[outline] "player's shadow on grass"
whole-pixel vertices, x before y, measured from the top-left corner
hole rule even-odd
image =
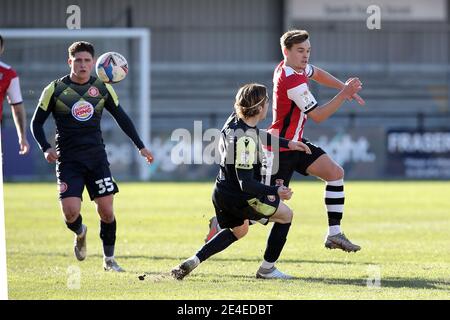
[[[380,284],[381,288],[398,288],[421,289],[434,289],[448,291],[450,287],[450,282],[443,282],[436,281],[417,278],[402,278],[397,277],[393,278],[380,278]],[[315,282],[323,284],[336,285],[343,285],[360,286],[369,287],[367,284],[367,279],[347,279],[325,278],[303,277],[298,279],[307,282]],[[370,288],[375,290],[378,288],[370,286]],[[442,287],[447,286],[447,289]]]
[[[417,278],[413,279],[409,278],[396,278],[381,278],[381,288],[400,288],[423,289],[434,289],[448,291],[450,288],[450,281],[436,281]],[[351,279],[321,278],[309,277],[300,277],[293,279],[293,281],[299,281],[323,283],[331,285],[367,286],[367,278]],[[356,262],[334,261],[300,260],[302,259],[283,259],[282,262],[287,263],[303,263],[326,264],[340,264],[363,265],[370,265],[374,262]],[[169,256],[158,256],[136,255],[120,255],[115,257],[122,260],[137,259],[162,260],[169,260],[181,262],[184,258]],[[218,262],[251,262],[260,263],[262,258],[225,258],[215,257],[211,260]],[[73,257],[73,253],[55,252],[32,253],[32,255],[56,256],[63,257]],[[230,278],[237,278],[245,280],[255,280],[254,275],[225,275],[221,273],[217,275],[223,279]],[[97,258],[103,258],[102,254],[92,254],[88,257]],[[197,274],[196,277],[203,277],[207,275]],[[152,272],[147,273],[152,275]],[[155,273],[159,275],[162,273]]]
[[[230,281],[230,279],[252,282],[259,281],[270,283],[270,281],[281,281],[286,282],[295,281],[299,281],[307,283],[316,282],[321,284],[334,285],[340,286],[345,285],[361,287],[367,287],[368,290],[378,290],[378,287],[368,286],[367,283],[367,279],[347,279],[325,278],[303,277],[299,276],[289,280],[257,280],[253,274],[244,275],[228,274],[221,273],[211,279],[211,276],[215,276],[215,274],[207,273],[194,273],[188,279],[204,281],[206,278],[208,282],[225,283]],[[385,278],[381,279],[381,288],[397,288],[420,289],[430,289],[448,291],[450,287],[450,282],[441,282],[430,280],[421,279],[401,278]],[[145,272],[145,274],[149,276],[149,280],[155,278],[167,280],[168,279],[172,279],[169,272],[164,273],[158,272]]]
[[[301,263],[324,264],[329,264],[352,265],[371,265],[375,262],[357,262],[353,261],[327,260],[317,260],[295,259],[283,259],[279,262],[288,263]],[[180,262],[187,257],[171,256],[161,256],[139,255],[116,255],[115,257],[120,260],[135,259],[162,260],[172,260],[178,262]],[[250,262],[261,263],[261,257],[249,258],[242,257],[236,258],[229,258],[213,257],[211,260],[218,262],[224,262],[228,263],[235,262]],[[56,257],[73,257],[73,253],[69,252],[48,252],[42,253],[32,253],[32,255],[40,255]],[[93,254],[88,254],[88,257],[97,258],[103,258],[103,254],[95,253]]]
[[[400,278],[381,278],[381,288],[397,288],[420,289],[430,289],[446,291],[450,290],[450,282],[442,282],[422,279]],[[367,279],[346,279],[324,278],[305,277],[299,276],[289,280],[276,280],[279,281],[301,281],[306,283],[311,282],[316,282],[321,284],[334,285],[340,286],[345,285],[361,287],[367,287],[368,290],[377,290],[377,287],[367,285]],[[228,282],[227,278],[229,278],[247,281],[254,281],[256,280],[254,275],[241,275],[225,274],[221,273],[217,281],[218,282]],[[200,278],[208,278],[210,282],[211,275],[202,274],[198,274],[194,276]],[[258,280],[261,281],[274,281],[272,280]]]
[[[283,259],[279,262],[288,263],[303,263],[326,264],[341,264],[345,265],[349,264],[354,265],[371,265],[375,262],[366,262],[342,261],[338,260],[334,261],[328,260],[317,260],[295,259]],[[115,257],[121,260],[138,259],[161,260],[172,260],[177,262],[181,262],[188,257],[161,256],[139,255],[129,255],[116,255]],[[261,257],[249,258],[240,257],[238,258],[230,258],[212,257],[211,261],[231,263],[232,262],[252,262],[261,263]],[[73,257],[73,253],[69,252],[35,252],[30,255],[40,256],[57,257]],[[103,255],[99,253],[94,253],[92,254],[88,254],[88,257],[97,258],[103,258]]]
[[[288,263],[302,263],[325,264],[341,264],[345,265],[349,264],[356,265],[372,265],[374,262],[368,262],[338,261],[340,260],[332,261],[327,260],[325,261],[316,260],[296,259],[283,259],[279,262]],[[133,255],[128,255],[120,256],[120,255],[116,258],[127,259],[139,259],[162,260],[172,260],[180,262],[187,257],[160,256],[155,256]],[[229,262],[252,262],[261,263],[261,257],[250,258],[246,258],[242,257],[238,258],[230,258],[212,257],[211,261],[231,263]]]

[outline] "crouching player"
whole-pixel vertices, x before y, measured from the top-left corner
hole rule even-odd
[[[180,264],[171,271],[172,276],[180,281],[201,263],[213,255],[222,251],[233,243],[246,235],[249,227],[249,220],[265,220],[274,223],[268,239],[263,261],[256,274],[256,278],[273,279],[288,279],[293,278],[275,268],[275,263],[279,257],[286,241],[293,216],[292,210],[280,200],[287,200],[291,198],[292,192],[287,186],[269,186],[261,183],[263,165],[265,161],[262,143],[270,145],[272,136],[263,131],[258,131],[257,124],[266,117],[269,104],[269,99],[266,88],[259,84],[247,84],[239,89],[234,105],[235,111],[227,120],[221,132],[221,140],[219,144],[221,157],[220,170],[215,183],[212,199],[216,214],[221,230],[201,248],[197,253]],[[280,147],[310,153],[309,147],[300,141],[296,142],[273,137],[278,143]]]

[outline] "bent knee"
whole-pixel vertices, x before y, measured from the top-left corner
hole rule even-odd
[[[344,179],[345,170],[339,165],[335,165],[330,171],[328,178],[328,181],[332,181]]]
[[[289,209],[288,217],[289,221],[288,221],[289,223],[292,222],[294,215],[294,213],[292,209]]]
[[[338,172],[338,177],[339,175],[338,179],[344,179],[345,173],[344,169],[340,166],[339,165],[337,170]]]
[[[78,205],[68,204],[63,204],[62,207],[62,211],[67,222],[71,223],[72,222],[76,220],[80,214],[80,208]]]
[[[66,222],[72,223],[73,222],[77,219],[80,214],[80,211],[78,207],[76,206],[63,206],[62,210],[65,218]]]
[[[248,232],[249,228],[249,224],[247,220],[243,225],[233,228],[232,231],[236,238],[239,239],[243,238]]]
[[[285,215],[284,214],[282,221],[283,219],[283,223],[291,223],[293,219],[294,214],[292,210],[293,209],[287,208]]]
[[[115,219],[114,213],[112,209],[100,210],[99,208],[98,212],[100,217],[103,222],[108,223],[112,223]]]

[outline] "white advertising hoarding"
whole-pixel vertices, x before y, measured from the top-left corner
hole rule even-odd
[[[447,18],[447,9],[446,0],[398,0],[394,1],[390,0],[341,0],[337,1],[331,0],[288,0],[286,7],[286,17],[288,21],[297,20],[339,20],[343,21],[366,20],[369,14],[366,9],[374,5],[379,7],[381,11],[381,16],[383,20],[394,21],[445,21]]]

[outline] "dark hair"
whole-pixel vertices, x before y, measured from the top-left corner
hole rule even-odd
[[[290,30],[283,34],[281,38],[280,39],[280,44],[282,48],[286,48],[289,50],[295,44],[303,43],[304,41],[308,40],[309,36],[309,33],[305,30]]]
[[[77,52],[89,52],[94,58],[94,48],[92,44],[88,42],[84,41],[78,41],[73,43],[69,46],[68,51],[70,57],[74,57]]]
[[[0,35],[0,48],[3,47],[4,41],[3,37]]]
[[[264,106],[264,104],[268,99],[266,86],[256,83],[251,83],[243,86],[237,91],[234,107],[237,114],[240,118],[249,118],[259,114],[259,106]]]

